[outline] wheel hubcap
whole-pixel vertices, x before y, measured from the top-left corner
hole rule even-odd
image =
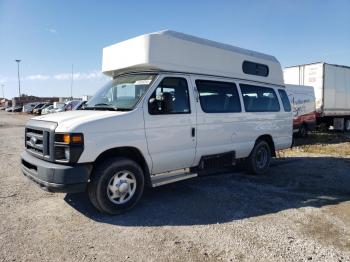
[[[266,148],[263,147],[261,148],[257,151],[256,161],[257,165],[257,167],[260,169],[264,168],[266,165],[268,161],[268,153],[266,149]]]
[[[108,184],[107,191],[107,195],[110,201],[116,204],[121,204],[125,203],[131,199],[135,193],[136,189],[136,179],[133,173],[129,171],[125,170],[119,172],[112,176]]]

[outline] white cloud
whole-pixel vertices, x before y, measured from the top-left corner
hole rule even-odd
[[[73,75],[73,79],[76,80],[88,80],[102,78],[105,76],[99,71],[91,71],[93,72],[85,73],[79,73],[81,72],[75,73]],[[70,80],[72,76],[71,73],[60,73],[62,74],[57,74],[53,76],[54,79],[59,80]]]
[[[31,75],[26,77],[25,79],[28,80],[47,80],[51,77],[50,76],[38,74],[34,75]]]
[[[53,76],[54,79],[59,80],[67,80],[71,78],[71,74],[65,73],[61,74],[57,74]]]
[[[53,28],[49,28],[48,31],[53,34],[56,34],[57,32],[57,30]]]
[[[1,75],[0,76],[0,83],[3,83],[8,81],[8,77]]]
[[[71,73],[64,73],[52,75],[48,75],[42,74],[38,73],[40,74],[35,74],[22,77],[21,76],[21,81],[24,80],[35,81],[56,80],[60,81],[67,80],[71,80]],[[107,79],[105,80],[109,79],[99,71],[95,70],[96,71],[86,72],[78,72],[73,74],[73,80],[75,81],[86,80],[103,79],[101,80]],[[8,77],[4,75],[0,75],[0,83],[4,83],[9,82],[18,81],[17,77]]]

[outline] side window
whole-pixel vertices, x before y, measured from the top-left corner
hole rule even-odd
[[[220,113],[241,112],[241,106],[239,97],[236,85],[234,83],[214,81],[202,80],[196,80],[195,82],[199,95],[201,107],[204,112],[209,113]]]
[[[284,109],[284,111],[289,112],[291,112],[291,104],[287,94],[285,90],[279,89],[278,91],[281,98]]]
[[[168,77],[163,79],[151,96],[149,100],[148,107],[149,113],[153,115],[164,114],[185,114],[190,113],[190,104],[188,87],[186,79],[182,78],[174,77]]]
[[[65,110],[69,110],[67,111],[72,110],[72,103],[71,103],[67,105],[65,109]]]
[[[269,69],[267,65],[257,63],[248,61],[244,61],[242,67],[243,72],[246,74],[262,76],[267,77],[269,73]]]
[[[279,102],[277,96],[275,92],[272,88],[263,87],[259,86],[243,84],[240,84],[242,94],[246,112],[276,112],[280,111],[280,107]]]

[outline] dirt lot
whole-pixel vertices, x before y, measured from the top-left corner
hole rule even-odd
[[[19,156],[24,147],[23,128],[28,116],[0,111],[0,261],[75,261],[79,260],[116,261],[286,261],[350,261],[350,139],[343,135],[312,135],[309,140],[311,145],[305,145],[306,140],[297,140],[298,148],[279,153],[280,158],[275,161],[268,175],[259,177],[248,176],[238,171],[227,174],[203,177],[181,182],[147,191],[140,203],[135,209],[124,215],[112,217],[99,214],[91,207],[85,194],[53,194],[43,191],[22,176],[19,165]]]

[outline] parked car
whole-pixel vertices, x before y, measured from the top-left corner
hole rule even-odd
[[[309,131],[313,131],[316,126],[316,113],[315,94],[313,86],[293,85],[286,85],[286,89],[287,93],[292,105],[293,111],[293,132],[297,134],[302,137],[305,137]]]
[[[25,131],[25,150],[20,157],[23,174],[45,189],[54,192],[87,192],[91,202],[97,210],[110,214],[119,214],[135,206],[140,199],[146,186],[154,187],[230,168],[238,162],[244,163],[248,173],[260,175],[268,172],[271,160],[276,151],[290,147],[292,143],[292,118],[291,105],[285,90],[280,63],[276,57],[171,31],[163,31],[137,37],[103,49],[102,71],[112,79],[89,100],[83,110],[68,111],[60,114],[53,114],[37,117],[28,121]]]
[[[7,112],[21,112],[22,110],[22,106],[11,106],[13,107],[9,107],[4,110]]]
[[[22,112],[23,108],[22,106],[15,106],[14,108],[13,106],[12,112]]]
[[[72,101],[68,101],[65,106],[64,111],[68,111],[75,110],[75,106],[76,107],[80,105],[82,101],[80,100],[70,100]]]
[[[2,106],[1,108],[0,106],[0,110],[5,110],[10,107],[6,106]]]
[[[33,114],[37,114],[37,111],[39,110],[36,110],[44,106],[46,103],[39,103],[34,107],[33,108],[33,109],[31,113]]]
[[[83,109],[85,105],[87,102],[88,101],[79,101],[81,102],[77,104],[73,109],[74,110],[79,110]]]
[[[39,104],[38,102],[33,102],[35,103],[29,103],[24,105],[23,108],[22,112],[28,113],[32,113],[32,112],[35,107],[35,106]]]
[[[50,105],[49,105],[43,109],[42,108],[41,115],[49,114],[52,109],[54,108],[52,104]]]
[[[49,112],[53,113],[64,112],[65,110],[66,103],[60,103],[62,102],[58,103],[59,102],[55,103],[54,104],[54,108]]]
[[[51,105],[53,104],[46,103],[48,104],[43,104],[42,106],[37,108],[33,110],[33,114],[41,115],[43,109],[44,109],[50,106]]]

